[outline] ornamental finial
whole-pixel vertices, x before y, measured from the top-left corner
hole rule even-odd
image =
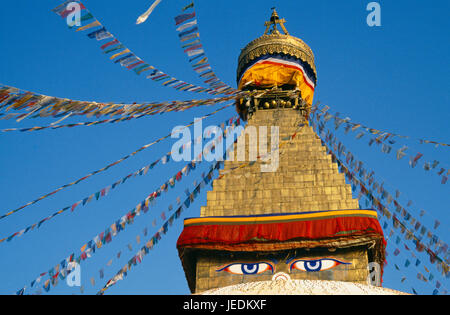
[[[270,33],[271,34],[278,34],[280,33],[277,28],[277,24],[279,24],[285,34],[285,35],[289,35],[289,34],[284,25],[286,21],[284,18],[280,19],[276,10],[274,6],[272,9],[272,14],[270,20],[270,21],[265,22],[266,29],[264,33],[266,36],[269,32],[269,30],[272,25],[273,27]]]

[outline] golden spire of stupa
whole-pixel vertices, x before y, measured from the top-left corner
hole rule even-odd
[[[259,57],[269,54],[281,54],[294,57],[303,60],[310,67],[314,77],[314,81],[317,75],[314,58],[314,55],[310,47],[301,39],[290,35],[285,26],[286,20],[283,18],[280,19],[276,10],[272,7],[272,14],[269,21],[264,24],[266,28],[263,35],[255,39],[242,49],[238,60],[237,79],[239,80],[242,73],[249,64]],[[279,24],[284,34],[279,31],[277,27]]]
[[[280,25],[285,35],[289,35],[289,34],[284,25],[284,23],[287,21],[283,18],[284,19],[280,19],[276,10],[274,6],[272,9],[273,10],[272,15],[270,19],[270,21],[265,22],[266,29],[264,34],[267,35],[271,26],[273,26],[273,28],[270,34],[279,34],[279,32],[277,29],[277,24],[281,24]]]

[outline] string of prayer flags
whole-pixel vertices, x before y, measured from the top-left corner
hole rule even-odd
[[[37,223],[35,223],[20,231],[13,234],[6,238],[0,239],[0,243],[5,241],[9,242],[15,237],[21,236],[26,233],[35,229],[35,228],[39,229],[42,225],[52,219],[58,215],[70,210],[72,213],[78,205],[85,205],[89,203],[93,200],[99,200],[100,197],[104,197],[108,194],[110,190],[115,189],[119,185],[124,183],[130,178],[147,174],[148,170],[153,168],[161,159],[157,159],[157,160],[124,177],[110,185],[86,197],[70,206],[65,207],[51,215],[41,220]],[[169,151],[168,155],[172,154]]]
[[[171,137],[172,133],[169,134],[141,147],[137,150],[110,164],[102,168],[92,172],[81,178],[77,180],[70,183],[64,185],[58,188],[53,191],[23,205],[0,216],[0,220],[5,218],[17,212],[46,198],[51,196],[60,191],[69,187],[77,184],[95,175],[105,171],[114,166],[124,161],[142,151],[170,137]],[[233,102],[216,110],[200,118],[196,119],[196,121],[202,120],[215,114],[233,105]],[[195,121],[194,121],[184,126],[184,129],[194,125]]]
[[[429,274],[428,278],[425,276],[414,266],[414,267],[418,272],[418,274],[417,278],[422,281],[428,283],[433,290],[433,294],[436,295],[440,292],[437,289],[438,285],[440,285],[440,281],[436,281],[436,288],[430,283],[434,280],[434,276],[424,265],[424,270],[425,270],[427,274]],[[404,264],[404,267],[407,268],[411,265],[411,263],[407,258]],[[395,269],[400,272],[402,271],[399,265],[395,264],[394,265]],[[402,277],[401,281],[402,283],[407,279],[406,277]],[[399,251],[400,252],[398,248],[394,251]],[[388,238],[387,241],[389,241]],[[420,273],[421,276],[419,276]],[[395,252],[394,253],[395,256]]]
[[[393,221],[393,226],[397,229],[401,228],[402,234],[407,232],[406,239],[413,239],[413,241],[416,245],[416,250],[419,252],[425,251],[423,250],[426,249],[426,253],[430,256],[430,261],[433,265],[437,260],[438,262],[437,267],[443,275],[447,276],[449,271],[448,266],[442,259],[437,256],[438,254],[434,252],[427,246],[420,242],[420,240],[414,235],[412,231],[407,228],[404,223],[402,223],[394,214]],[[377,199],[372,196],[365,196],[370,197],[369,200],[371,200],[376,208],[380,209],[382,214],[388,217],[391,215],[385,206],[380,203]],[[420,260],[416,258],[416,266],[420,265]],[[395,257],[399,252],[398,248],[394,253]],[[400,239],[397,237],[396,243],[399,243]],[[405,249],[410,250],[405,243]],[[414,253],[410,252],[413,257],[415,257]],[[355,178],[352,179],[355,181]]]
[[[384,141],[389,140],[389,143],[392,144],[396,142],[391,138],[397,137],[405,139],[410,139],[410,136],[404,136],[394,133],[383,131],[373,128],[364,125],[360,123],[353,123],[349,117],[343,119],[339,117],[339,113],[334,114],[334,115],[328,112],[328,107],[325,121],[327,121],[334,117],[335,121],[335,131],[342,125],[346,125],[345,130],[347,133],[350,129],[353,132],[360,128],[373,135],[377,135],[378,137],[376,141]],[[421,144],[433,144],[436,146],[450,146],[450,144],[428,140],[422,139],[416,139]]]
[[[0,244],[5,241],[10,242],[13,238],[21,236],[26,233],[35,229],[39,229],[42,225],[57,216],[67,211],[74,212],[75,208],[80,205],[84,206],[94,200],[99,200],[99,198],[107,195],[109,191],[115,189],[119,185],[124,184],[129,178],[133,178],[137,176],[147,175],[148,171],[164,160],[167,162],[170,158],[173,152],[168,152],[167,154],[151,163],[133,172],[98,191],[69,206],[65,207],[51,215],[11,235],[0,240]],[[181,180],[181,174],[186,174],[187,171],[192,168],[192,164],[188,163],[181,171],[167,181],[163,186],[167,187],[170,185],[172,189],[175,185],[175,177],[177,181]],[[202,140],[206,140],[208,136],[204,134]],[[192,140],[187,143],[192,144]],[[229,119],[225,120],[228,124]],[[239,124],[237,120],[238,118],[234,117]],[[214,145],[213,141],[212,145]],[[164,213],[160,215],[164,215]]]
[[[393,265],[395,269],[399,272],[401,272],[400,266],[398,264],[394,263]],[[397,255],[401,252],[400,251],[397,247],[393,253],[394,256],[399,256]],[[403,276],[402,275],[401,282],[401,283],[405,282],[407,279],[407,277]],[[386,248],[386,257],[390,256],[389,255],[388,248]],[[388,243],[390,239],[390,235],[388,238],[386,235],[386,240]],[[387,263],[386,264],[387,266]]]
[[[0,111],[3,107],[5,112],[11,110],[19,111],[24,109],[28,112],[18,114],[14,113],[5,115],[0,119],[10,119],[14,118],[18,122],[26,118],[47,117],[63,118],[50,126],[4,130],[5,131],[19,130],[20,131],[29,131],[40,130],[50,128],[56,129],[64,127],[73,127],[77,125],[92,125],[109,122],[111,123],[129,119],[132,117],[138,118],[153,115],[172,112],[184,111],[194,107],[205,106],[209,106],[233,100],[237,97],[229,96],[207,99],[153,103],[149,102],[145,103],[118,104],[114,103],[101,103],[86,101],[80,101],[44,95],[22,90],[12,87],[0,84]],[[65,126],[56,126],[56,124],[69,117],[76,115],[84,115],[88,117],[96,116],[97,118],[101,116],[123,116],[115,120],[107,120],[88,123],[72,124]]]
[[[338,117],[339,113],[333,115],[328,112],[329,108],[328,106],[323,113],[319,115],[314,115],[319,125],[319,130],[323,129],[327,121],[334,117],[335,121],[335,129],[338,129],[341,124],[347,124],[346,132],[351,129],[355,130],[358,128],[362,128],[377,138],[371,138],[368,144],[370,146],[374,143],[381,144],[381,152],[388,154],[392,151],[392,145],[396,142],[391,139],[395,136],[407,139],[407,137],[402,136],[386,132],[363,126],[365,125],[351,123],[349,118],[342,119]],[[432,162],[422,160],[423,154],[419,152],[410,157],[409,164],[412,168],[416,167],[420,159],[423,163],[423,167],[426,172],[436,168],[441,162],[435,160]],[[446,169],[442,168],[436,175],[441,176],[441,184],[446,184],[448,180],[448,176],[450,175],[450,169],[448,169],[446,173],[444,173]],[[403,146],[396,151],[396,159],[401,160],[406,154],[407,146]],[[448,146],[448,144],[441,143],[444,146]],[[361,138],[358,133],[357,139]],[[319,121],[323,118],[323,122]],[[355,128],[350,128],[351,125]],[[388,143],[383,142],[388,140]],[[431,141],[426,142],[431,144]],[[311,113],[312,116],[315,113]]]
[[[345,153],[345,146],[341,142],[337,141],[335,137],[327,130],[326,135],[324,132],[325,125],[319,122],[318,127],[313,120],[312,122],[313,126],[317,129],[323,138],[327,141],[332,141],[332,145],[337,147],[335,150],[339,156],[346,155],[346,162],[354,164],[356,163],[360,166],[358,171],[360,176],[364,177],[366,181],[369,180],[369,184],[374,186],[374,189],[377,189],[376,185],[377,187],[379,183],[373,182],[373,178],[374,172],[372,171],[370,172],[362,167],[363,162],[354,160],[354,158],[350,152]],[[388,204],[394,201],[394,205],[397,207],[397,211],[401,211],[401,207],[399,206],[397,201],[400,196],[401,192],[397,190],[395,192],[395,198],[390,194],[383,190],[383,186],[378,187],[381,193],[383,193],[388,200]],[[435,229],[439,226],[440,222],[437,220],[435,220]],[[421,216],[428,212],[424,210],[420,209]],[[412,202],[413,201],[409,200],[407,206],[408,207],[412,206]],[[336,146],[336,142],[338,142],[337,146]],[[315,115],[315,113],[312,114]]]
[[[222,82],[217,76],[212,69],[201,42],[200,37],[194,6],[194,2],[193,1],[188,5],[182,8],[183,13],[187,10],[191,12],[181,14],[175,17],[175,23],[179,38],[184,52],[188,57],[193,69],[204,82],[206,84],[218,92],[227,94],[230,93],[237,94],[239,91]]]
[[[118,271],[114,277],[107,281],[105,285],[96,295],[104,295],[107,290],[114,285],[119,281],[124,279],[132,268],[132,266],[136,266],[137,264],[142,262],[143,259],[154,247],[168,231],[170,226],[172,226],[174,220],[180,218],[182,211],[190,207],[191,203],[199,194],[193,194],[187,197],[183,203],[180,206],[161,227],[144,245],[128,262],[127,264]],[[208,184],[210,181],[205,179],[212,177],[214,171],[220,168],[222,161],[216,161],[210,168],[209,172],[203,179],[204,184]],[[194,191],[200,192],[201,184],[198,184]]]
[[[352,169],[359,164],[358,161],[354,160],[354,156],[350,152],[345,154],[342,144],[340,150],[336,155],[329,147],[329,151],[333,158],[338,164],[348,179],[357,184],[358,184],[369,199],[380,212],[390,218],[392,215],[382,203],[376,198],[374,196],[370,190],[364,186],[362,182],[356,179],[357,174],[351,173],[349,169],[345,167],[342,162],[338,159],[337,155],[346,155],[347,159],[346,162],[351,164]],[[448,265],[428,247],[421,243],[411,230],[409,230],[394,214],[394,227],[398,228],[401,227],[402,231],[407,231],[407,237],[410,238],[419,245],[420,243],[420,248],[427,249],[426,251],[430,258],[431,263],[438,261],[438,267],[442,268],[442,272],[447,275],[449,271]],[[322,139],[324,144],[328,143],[333,146],[337,142],[337,138],[328,131],[325,133],[321,125],[319,135],[324,138]],[[381,187],[384,185],[378,185],[379,193],[383,195],[385,190]],[[432,240],[439,239],[435,236],[431,237],[431,232],[426,235]],[[369,185],[374,184],[374,189],[376,181],[369,181]],[[399,208],[399,206],[397,202],[397,212]],[[313,124],[314,128],[316,128],[315,122]],[[402,211],[403,216],[406,211]],[[373,174],[373,170],[372,172],[369,174]],[[439,247],[443,249],[443,246]]]
[[[188,197],[192,199],[192,202],[197,196],[201,189],[205,187],[205,181],[201,181],[199,185],[195,180],[193,185],[197,188],[194,188],[194,192],[192,196]],[[121,255],[121,251],[119,251],[117,255],[114,255],[114,258],[108,261],[107,265],[109,268],[112,264],[113,260],[116,256],[118,260],[119,259]],[[104,268],[99,269],[99,278],[100,280],[104,278]],[[145,227],[143,231],[143,236],[147,238],[148,232],[148,227]],[[139,234],[136,237],[136,243],[138,246],[141,242],[141,238]],[[168,221],[170,226],[172,225],[174,220],[174,216],[171,216]],[[129,244],[127,246],[130,251],[133,251],[132,246],[133,245]],[[207,180],[204,173],[202,173],[201,178],[203,178]],[[156,218],[153,225],[156,226]],[[167,220],[164,216],[163,221]]]
[[[177,197],[177,203],[179,206],[177,212],[180,212],[180,207],[185,206],[187,209],[190,205],[199,194],[201,190],[205,185],[211,181],[212,176],[211,172],[205,176],[205,172],[201,174],[202,182],[201,180],[199,184],[197,180],[194,181],[193,186],[195,186],[194,190],[191,192],[186,188],[186,200],[181,205],[180,196]],[[211,145],[214,148],[218,144],[222,142],[222,139],[217,139],[217,141],[213,141]],[[167,221],[169,226],[171,226],[174,220],[174,216],[171,216]],[[233,124],[231,120],[227,122],[234,128],[240,122],[236,119],[236,125]],[[148,228],[146,227],[143,231],[143,235],[145,238],[148,234]],[[140,245],[141,239],[138,234],[136,237],[136,243]],[[188,169],[186,168],[187,172],[190,169],[195,169],[195,164],[190,164]],[[161,214],[161,218],[165,221],[166,217],[164,210]],[[156,225],[156,219],[151,223],[154,228]],[[169,211],[173,211],[173,206],[169,204]],[[213,170],[218,168],[217,164],[216,167],[211,167],[210,170]],[[224,160],[227,154],[226,152],[223,156]],[[131,244],[128,244],[130,252],[132,249],[130,248]],[[168,227],[166,223],[163,227],[164,228]],[[227,150],[228,151],[232,149],[230,146]],[[180,173],[185,174],[185,170]],[[117,257],[120,258],[120,252]],[[233,142],[236,143],[237,139]]]
[[[333,157],[337,161],[341,171],[343,171],[347,178],[348,178],[354,182],[358,182],[361,186],[361,191],[365,191],[369,193],[365,196],[373,203],[374,207],[380,210],[380,213],[388,217],[388,219],[391,215],[385,206],[381,204],[381,202],[373,196],[367,188],[352,175],[346,167],[343,166],[342,162],[335,158],[334,154]],[[432,252],[428,247],[427,252],[430,256],[430,263],[434,263],[438,259],[440,263],[437,265],[442,267],[444,275],[448,274],[448,266],[440,258],[436,258],[437,254]],[[411,237],[415,237],[411,231],[407,229],[405,225],[400,221],[399,221],[394,214],[393,221],[395,229],[402,228],[402,234],[406,230]],[[400,252],[399,247],[393,252],[394,256],[397,256]],[[415,257],[413,253],[410,250],[405,243],[405,248]],[[420,260],[416,259],[416,266],[420,265]],[[405,266],[406,267],[411,263],[408,259]],[[388,228],[385,221],[384,229]],[[400,240],[397,236],[396,245]],[[421,247],[425,248],[424,244],[420,244]],[[414,241],[419,245],[416,238]],[[434,276],[430,274],[430,277],[434,277]],[[390,236],[393,231],[392,229]]]
[[[119,118],[111,119],[107,119],[95,121],[74,123],[62,125],[57,125],[53,124],[46,126],[37,126],[25,128],[9,128],[0,130],[2,132],[20,131],[21,132],[35,131],[39,131],[47,129],[51,129],[70,128],[81,126],[92,126],[107,123],[115,123],[119,122],[128,121],[132,119],[142,118],[147,115],[144,114],[133,116],[126,116]]]
[[[96,236],[80,248],[81,254],[76,258],[74,258],[74,254],[72,254],[55,267],[50,270],[50,272],[45,272],[40,274],[40,278],[48,274],[51,276],[54,272],[57,277],[61,273],[69,275],[75,264],[79,264],[83,261],[91,257],[96,253],[96,250],[111,242],[113,238],[119,233],[125,229],[127,225],[133,224],[136,217],[140,216],[142,212],[147,213],[149,209],[150,202],[161,195],[161,190],[159,189],[149,195],[133,209],[119,219],[115,221],[112,225]],[[61,269],[55,273],[56,268]],[[56,283],[52,283],[55,287]],[[26,286],[22,289],[26,290]],[[194,163],[193,161],[188,163]],[[35,279],[32,283],[36,281]]]
[[[115,237],[119,232],[124,230],[126,226],[134,223],[134,219],[143,212],[144,214],[148,211],[150,203],[154,201],[154,199],[160,196],[162,192],[168,191],[160,188],[176,177],[179,182],[183,175],[187,176],[191,170],[194,170],[196,164],[201,163],[201,159],[195,162],[190,162],[177,173],[173,176],[163,185],[151,194],[143,201],[138,204],[134,209],[123,216],[104,231],[99,234],[91,240],[81,247],[81,254],[76,258],[74,258],[74,253],[57,265],[58,271],[55,276],[65,274],[66,277],[72,270],[75,263],[79,264],[80,262],[85,260],[95,254],[96,250],[111,242],[113,237]],[[211,173],[220,166],[220,162],[215,164],[217,166],[209,168],[212,171],[207,174],[202,173],[200,183],[188,197],[187,195],[187,201],[180,205],[176,213],[177,214],[182,206],[189,207],[190,204],[200,192],[200,188],[209,183],[211,179]],[[55,268],[51,268],[52,272],[41,273],[38,279],[39,279],[48,274],[53,274]],[[223,140],[213,140],[210,145],[214,147]],[[228,120],[228,122],[234,129],[233,119]],[[240,120],[236,118],[236,125],[238,125]],[[119,252],[116,258],[120,258],[121,252]],[[173,222],[172,217],[169,218],[169,222]],[[156,226],[156,220],[151,224]],[[147,229],[144,229],[144,236],[146,233]],[[57,284],[56,282],[52,282],[53,286]],[[62,270],[59,270],[59,266],[61,266]],[[223,154],[225,158],[227,153]],[[35,279],[32,283],[36,283]],[[26,286],[22,289],[26,290]]]
[[[380,194],[382,199],[386,199],[388,204],[391,204],[392,202],[396,209],[396,212],[400,213],[405,220],[410,223],[413,228],[417,231],[421,227],[420,231],[420,235],[423,236],[426,234],[426,236],[430,241],[431,244],[438,244],[442,242],[437,236],[432,234],[432,233],[413,217],[411,217],[411,214],[403,208],[400,204],[383,186],[383,184],[379,185],[374,179],[375,171],[370,171],[365,169],[362,165],[363,163],[360,161],[355,160],[353,155],[349,152],[346,152],[344,147],[340,141],[338,146],[339,150],[338,155],[344,155],[347,157],[346,162],[354,165],[358,164],[359,170],[355,169],[355,173],[357,171],[360,177],[364,177],[364,174],[370,174],[370,178],[364,178],[365,180],[369,180],[369,186],[373,185],[374,189]],[[325,142],[328,141],[329,145],[335,143],[338,139],[328,131],[325,137]],[[422,217],[426,213],[425,210],[421,209],[420,212]],[[407,206],[408,207],[412,206],[412,202],[413,201],[409,200]],[[400,194],[397,189],[396,191],[396,199]],[[363,191],[363,193],[367,193],[367,191]]]
[[[356,174],[350,173],[349,169],[342,166],[341,167],[342,170],[350,180],[354,182],[361,187],[361,191],[368,196],[371,201],[375,202],[379,209],[381,204],[373,195],[369,188],[364,186],[362,182],[358,181],[355,177]],[[411,219],[411,214],[409,213],[403,208],[400,205],[395,199],[394,204],[396,208],[396,212],[402,213],[400,214],[407,222],[409,221],[412,227],[417,231],[420,226],[415,219]],[[430,245],[435,244],[435,245],[440,244],[440,248],[444,248],[441,241],[438,237],[430,232],[428,232],[426,236],[430,241]],[[401,223],[403,229],[407,228],[394,216],[394,225],[397,229]],[[388,194],[384,188],[377,192],[380,193],[382,200],[384,195]],[[427,230],[423,225],[420,233],[423,238]],[[432,251],[429,251],[430,262],[435,256]],[[372,176],[372,182],[375,188],[376,181],[374,181]],[[332,155],[339,161],[333,153]],[[370,174],[374,174],[373,170]],[[413,233],[408,230],[411,234]],[[378,186],[379,188],[383,186]],[[386,209],[382,209],[383,211]]]
[[[155,197],[159,196],[159,194],[152,193],[141,203],[133,210],[129,212],[104,231],[99,234],[90,241],[81,247],[81,254],[76,258],[74,258],[74,254],[72,254],[55,267],[48,272],[41,273],[38,278],[40,283],[42,277],[48,275],[52,278],[56,278],[62,274],[64,274],[66,278],[74,268],[74,266],[91,257],[96,253],[96,249],[99,249],[112,241],[112,238],[125,229],[126,225],[130,225],[134,223],[134,219],[140,215],[142,210],[144,214],[148,212],[148,200]],[[218,167],[210,167],[210,172],[205,177],[202,173],[202,182],[209,182],[210,174]],[[50,289],[50,284],[56,286],[58,283],[49,279],[46,288],[47,293]],[[175,218],[178,218],[183,206],[182,204],[175,213]],[[193,200],[197,195],[197,194],[187,197]],[[168,221],[171,225],[173,221],[173,215]],[[109,267],[112,263],[111,259],[107,264]],[[121,255],[121,251],[117,255],[118,260]],[[26,291],[27,287],[26,286],[20,290]],[[103,275],[103,268],[99,275]],[[146,206],[139,206],[146,203]],[[36,283],[37,279],[31,282]]]
[[[132,70],[138,75],[146,71],[151,72],[146,78],[156,82],[160,82],[164,86],[168,86],[180,91],[183,91],[199,93],[207,93],[212,95],[227,94],[231,94],[235,91],[229,91],[207,88],[185,82],[167,74],[146,62],[135,54],[128,48],[121,43],[118,39],[107,30],[79,0],[72,0],[82,6],[81,8],[84,13],[92,17],[92,19],[78,22],[86,22],[87,24],[81,26],[76,30],[77,32],[88,31],[87,36],[98,41],[102,41],[109,38],[112,39],[107,43],[102,45],[104,48],[106,44],[115,43],[121,50],[108,58],[128,70]],[[64,14],[65,10],[60,9],[65,7],[63,2],[63,5],[52,10],[66,20]],[[102,51],[106,54],[112,51],[109,49],[106,51]],[[144,13],[143,20],[146,18]],[[90,22],[93,18],[94,22]]]

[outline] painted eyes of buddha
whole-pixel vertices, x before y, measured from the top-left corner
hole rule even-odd
[[[343,264],[348,265],[352,263],[342,261],[332,258],[321,258],[319,259],[301,259],[291,260],[286,263],[289,264],[289,271],[297,270],[305,272],[316,272],[328,270],[332,269],[339,265]],[[232,274],[239,275],[254,275],[263,273],[269,270],[273,275],[275,268],[274,263],[270,262],[259,262],[255,263],[235,263],[229,264],[225,266],[219,267],[216,272],[225,271]]]
[[[341,264],[345,264],[346,265],[350,264],[350,263],[331,258],[321,258],[323,259],[307,260],[302,259],[298,260],[295,260],[290,263],[290,271],[294,270],[298,270],[306,272],[315,272],[329,270]]]
[[[217,270],[218,272],[221,271],[225,271],[229,273],[239,275],[243,275],[260,274],[267,271],[271,271],[273,273],[274,269],[272,264],[270,263],[265,262],[262,262],[258,263],[236,263],[230,264]]]

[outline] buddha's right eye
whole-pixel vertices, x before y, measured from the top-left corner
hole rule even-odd
[[[259,274],[263,273],[267,271],[271,271],[273,274],[273,266],[269,263],[264,262],[261,262],[257,263],[235,263],[227,265],[216,270],[219,272],[220,271],[225,271],[232,274],[243,275]]]

